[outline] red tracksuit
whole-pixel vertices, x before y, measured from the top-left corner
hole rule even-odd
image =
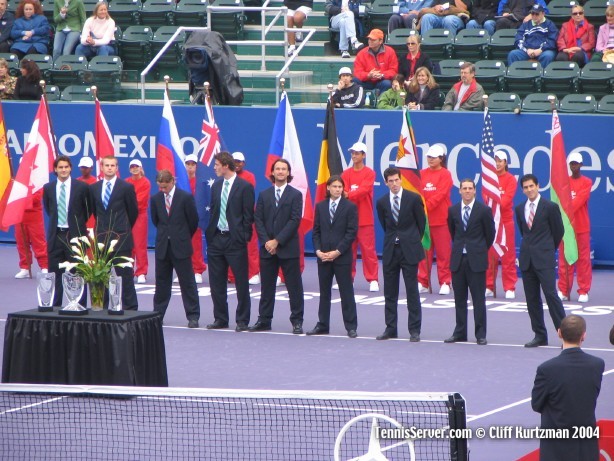
[[[365,166],[360,170],[354,170],[354,168],[350,168],[344,171],[341,176],[345,184],[345,191],[348,195],[348,199],[357,205],[358,211],[358,222],[359,226],[358,230],[357,237],[352,246],[353,255],[352,270],[352,279],[355,279],[356,269],[357,249],[360,244],[363,267],[363,273],[367,282],[378,281],[378,260],[375,245],[374,216],[373,209],[373,197],[375,177],[375,172],[371,169]]]
[[[84,182],[89,185],[91,185],[97,182],[97,178],[91,175],[86,179],[82,176],[77,178],[77,180]],[[96,221],[93,212],[86,223],[86,227],[89,229],[94,229],[95,227],[95,223]],[[90,210],[91,213],[94,210]]]
[[[134,186],[136,194],[138,207],[138,214],[137,219],[132,229],[133,239],[134,242],[132,255],[135,260],[134,271],[134,276],[146,275],[148,271],[148,258],[147,254],[148,232],[148,210],[150,198],[151,185],[148,179],[144,176],[136,180],[130,177],[125,180]]]
[[[48,263],[47,246],[45,234],[42,200],[43,188],[33,195],[32,207],[24,211],[22,223],[15,225],[15,232],[16,244],[19,256],[19,266],[21,269],[30,270],[32,263],[32,250],[41,269],[48,269]]]
[[[258,239],[254,223],[253,228],[252,237],[247,246],[248,260],[248,276],[250,279],[254,276],[258,274],[260,269],[259,264],[259,252]],[[238,177],[242,178],[251,184],[255,189],[256,185],[256,180],[254,174],[244,169],[240,172],[237,172]],[[231,283],[234,283],[234,276],[229,267],[229,274],[228,278]]]
[[[564,258],[564,246],[562,241],[559,248],[559,253],[558,288],[565,295],[569,297],[573,284],[574,266],[575,266],[578,286],[577,294],[588,294],[590,290],[592,282],[592,268],[590,258],[590,221],[588,209],[588,205],[592,184],[592,180],[583,175],[576,179],[570,176],[570,182],[572,194],[572,202],[574,215],[573,223],[578,249],[578,259],[575,265],[571,265],[567,264]]]
[[[501,223],[505,229],[507,252],[501,257],[502,283],[504,291],[515,291],[515,287],[517,280],[516,256],[515,243],[515,226],[513,212],[513,202],[517,187],[517,180],[513,175],[506,171],[502,175],[498,176],[501,199]],[[494,292],[495,279],[497,275],[499,256],[492,247],[489,251],[489,266],[486,275],[486,287]]]
[[[202,230],[198,227],[192,238],[192,243],[193,249],[192,260],[193,270],[195,274],[201,274],[206,271],[207,267],[206,263],[204,262],[203,251],[203,247]],[[191,191],[193,195],[195,195],[196,185],[196,177],[189,178]]]
[[[450,191],[453,185],[452,176],[445,167],[438,170],[427,168],[421,171],[422,192],[426,202],[431,240],[431,249],[426,252],[426,259],[419,263],[418,280],[423,287],[429,287],[429,276],[433,258],[433,251],[436,255],[438,279],[439,285],[451,284],[450,260],[451,252],[451,237],[449,232],[447,220],[448,216],[448,210],[451,205]]]

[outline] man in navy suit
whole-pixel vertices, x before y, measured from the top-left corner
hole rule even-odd
[[[313,231],[312,234],[314,251],[317,257],[320,298],[317,325],[306,335],[320,335],[329,333],[331,301],[331,292],[334,276],[339,287],[344,324],[349,338],[357,338],[357,317],[351,269],[353,256],[352,251],[352,246],[358,231],[358,214],[356,205],[347,199],[343,197],[344,182],[340,175],[332,175],[327,182],[327,198],[316,205]]]
[[[285,279],[289,298],[291,313],[290,319],[294,334],[303,334],[304,294],[300,266],[300,251],[298,230],[302,219],[303,201],[302,193],[288,184],[292,179],[290,163],[284,159],[278,159],[272,165],[270,178],[274,185],[259,194],[255,212],[255,224],[260,246],[260,262],[261,294],[258,320],[248,331],[266,331],[271,330],[275,298],[277,276],[280,266]]]
[[[517,223],[522,237],[519,258],[519,266],[522,272],[522,277],[527,306],[531,322],[531,326],[535,336],[524,347],[535,347],[548,345],[547,332],[544,322],[543,307],[540,292],[540,285],[544,294],[555,329],[558,329],[565,314],[562,302],[557,293],[555,281],[555,251],[559,246],[564,234],[564,229],[560,210],[558,205],[540,196],[537,177],[532,174],[526,174],[521,179],[523,193],[527,196],[527,200],[516,207],[515,211]]]
[[[568,429],[570,438],[540,438],[540,461],[596,461],[600,460],[598,438],[593,434],[596,427],[595,407],[600,390],[605,365],[602,359],[583,352],[581,346],[586,336],[586,324],[583,318],[577,315],[571,315],[562,319],[557,335],[563,340],[563,349],[560,355],[543,363],[538,367],[534,383],[531,402],[533,410],[541,414],[541,429]],[[575,428],[581,428],[585,432],[579,433],[580,437],[573,438]]]
[[[154,311],[160,312],[164,316],[171,297],[173,268],[176,272],[178,279],[189,328],[198,328],[198,322],[200,315],[200,308],[198,294],[191,259],[193,253],[192,238],[198,227],[198,215],[193,195],[176,187],[175,180],[170,171],[162,170],[158,172],[156,180],[160,191],[150,198],[151,219],[157,229],[155,250],[156,264],[156,281],[154,299]]]
[[[214,322],[207,325],[208,330],[228,328],[229,320],[227,297],[227,284],[228,268],[230,267],[234,275],[238,301],[236,312],[236,332],[247,331],[250,317],[251,301],[249,291],[247,245],[251,238],[254,213],[254,187],[236,175],[234,158],[227,152],[221,152],[215,155],[214,169],[218,178],[211,187],[210,220],[205,233],[206,237],[209,268],[209,279],[214,311]]]
[[[54,170],[58,179],[43,186],[43,205],[48,216],[47,244],[49,271],[55,273],[55,290],[53,306],[61,306],[63,295],[62,274],[64,270],[59,270],[59,264],[66,261],[76,262],[73,258],[70,241],[72,238],[86,235],[86,223],[92,211],[92,205],[87,185],[79,181],[72,181],[71,176],[72,165],[69,157],[61,155],[54,160]],[[85,288],[79,303],[85,307],[87,300],[87,288]],[[59,208],[63,206],[63,211]]]
[[[486,205],[475,200],[476,192],[474,180],[464,178],[460,183],[460,193],[463,201],[449,208],[448,217],[448,226],[453,240],[450,266],[452,273],[452,282],[454,293],[456,316],[456,325],[452,336],[443,341],[447,343],[467,341],[467,313],[468,295],[470,290],[473,304],[475,328],[475,335],[478,345],[486,345],[486,307],[485,303],[486,273],[488,266],[488,251],[494,241],[495,233],[495,227],[491,209]]]
[[[400,282],[399,278],[402,270],[407,296],[407,306],[409,314],[408,325],[411,342],[419,342],[421,329],[421,305],[417,282],[418,263],[426,257],[421,241],[426,227],[426,217],[422,200],[418,194],[402,189],[401,171],[397,168],[391,167],[384,170],[384,179],[391,192],[378,199],[376,206],[379,221],[385,233],[382,260],[384,280],[385,310],[385,318],[386,328],[383,334],[377,336],[376,340],[385,340],[398,337],[397,326],[397,310]]]
[[[109,154],[101,160],[101,168],[103,172],[104,179],[90,186],[91,197],[94,204],[93,209],[96,219],[96,232],[99,243],[116,239],[118,243],[115,247],[114,256],[131,258],[133,246],[132,228],[138,216],[138,206],[134,187],[117,176],[118,166],[117,158]],[[134,274],[132,266],[123,268],[116,266],[115,271],[122,279],[122,305],[125,310],[137,310],[139,305],[134,284]],[[105,294],[105,305],[108,300],[108,294]]]

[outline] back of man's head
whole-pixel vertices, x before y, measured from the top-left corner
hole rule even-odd
[[[565,342],[570,344],[579,345],[583,342],[586,331],[586,323],[582,316],[571,314],[573,315],[566,316],[562,321],[559,328],[560,336],[563,340]]]

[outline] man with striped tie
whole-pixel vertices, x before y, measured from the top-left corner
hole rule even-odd
[[[515,211],[517,223],[522,237],[519,258],[519,266],[522,272],[522,277],[527,306],[531,322],[531,326],[535,336],[525,347],[533,347],[544,346],[548,344],[547,330],[544,323],[543,306],[540,293],[540,287],[544,294],[553,323],[555,331],[559,329],[561,321],[565,316],[564,308],[556,290],[555,263],[555,251],[559,246],[564,234],[564,229],[560,210],[558,205],[540,196],[537,177],[532,174],[525,174],[520,180],[523,192],[528,197],[526,201],[516,207]]]

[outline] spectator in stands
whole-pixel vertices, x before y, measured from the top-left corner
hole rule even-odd
[[[435,0],[432,7],[428,8],[423,8],[420,13],[421,14],[420,27],[421,35],[425,35],[430,30],[436,28],[444,28],[456,34],[460,30],[465,28],[465,22],[469,19],[471,8],[471,0],[466,0],[466,3],[461,0],[455,0],[451,3],[450,0]]]
[[[392,87],[388,90],[381,94],[377,102],[377,109],[400,109],[403,107],[405,99],[404,78],[402,74],[397,74],[392,81]]]
[[[609,54],[614,55],[614,5],[609,5],[606,9],[606,23],[600,26],[594,53],[591,61],[604,61],[604,55]]]
[[[53,51],[53,58],[54,62],[60,55],[72,55],[79,42],[81,32],[84,26],[86,20],[85,9],[83,0],[55,0],[54,5],[54,13],[55,33]]]
[[[505,29],[517,29],[521,24],[530,20],[531,18],[530,11],[531,7],[529,2],[526,0],[500,0],[497,12],[496,30]],[[543,6],[545,13],[549,13],[548,9],[544,0],[535,0],[533,4]]]
[[[16,81],[17,79],[9,74],[9,68],[8,64],[6,60],[0,57],[0,100],[12,99],[15,89]]]
[[[114,38],[115,28],[115,23],[108,13],[108,5],[104,2],[98,2],[94,8],[92,16],[86,20],[81,35],[81,43],[76,47],[75,55],[84,56],[89,59],[95,56],[112,56],[116,54],[115,48],[112,44]]]
[[[332,101],[336,108],[354,108],[363,107],[365,103],[364,91],[363,87],[355,83],[352,79],[351,69],[348,67],[342,67],[339,71],[339,81],[336,90],[333,91],[332,96]]]
[[[553,61],[556,55],[558,30],[553,22],[545,17],[545,10],[541,5],[535,4],[531,9],[531,20],[523,23],[518,29],[515,39],[515,45],[517,49],[511,51],[508,55],[508,65],[512,65],[512,62],[537,59],[543,68]]]
[[[557,41],[559,53],[555,56],[557,61],[569,61],[576,62],[581,68],[589,61],[596,42],[594,27],[584,16],[584,9],[580,4],[572,6],[571,19],[562,25]]]
[[[305,21],[312,10],[313,6],[313,0],[284,0],[284,6],[288,7],[287,18],[287,24],[288,28],[302,28]],[[288,36],[288,41],[289,45],[288,50],[288,56],[292,56],[294,53],[296,48],[295,43],[302,41],[302,33],[300,32],[294,33],[289,31]]]
[[[50,27],[47,19],[43,14],[42,6],[38,1],[32,0],[22,0],[17,7],[15,14],[16,18],[11,33],[11,38],[15,41],[9,50],[21,59],[28,54],[48,54],[49,36]]]
[[[399,62],[399,71],[404,77],[407,82],[413,77],[417,69],[421,67],[425,67],[432,73],[434,66],[429,56],[421,51],[421,39],[419,35],[411,35],[407,37],[406,42],[408,48],[408,52],[405,58],[401,58]]]
[[[11,31],[13,26],[14,20],[14,15],[10,12],[7,11],[7,0],[0,0],[0,53],[9,53],[11,46],[13,42],[11,39]]]
[[[439,87],[430,71],[425,67],[419,67],[407,86],[407,94],[405,102],[410,110],[432,110],[439,105],[440,95]]]
[[[357,54],[354,64],[354,82],[360,85],[367,90],[375,90],[380,94],[391,88],[391,81],[398,72],[398,62],[395,50],[392,48],[383,44],[384,38],[384,33],[379,29],[372,29],[368,36],[368,46]]]
[[[349,2],[344,0],[326,0],[325,11],[329,16],[329,24],[331,29],[339,32],[339,49],[342,58],[350,58],[349,50],[349,42],[354,51],[357,51],[365,45],[357,39],[357,35],[356,20],[358,16],[358,9],[360,4],[360,0],[354,0]]]
[[[21,76],[18,77],[15,84],[14,99],[23,100],[39,100],[43,93],[42,89],[39,83],[41,79],[41,74],[37,64],[33,61],[25,58],[21,63]]]
[[[402,0],[398,2],[398,14],[393,14],[389,20],[388,25],[388,33],[392,32],[393,30],[401,28],[416,29],[420,18],[420,10],[431,7],[433,0]]]
[[[495,18],[499,4],[499,0],[474,0],[471,10],[471,18],[465,27],[468,29],[483,29],[487,31],[489,35],[493,36],[496,26],[496,22]]]
[[[484,91],[482,87],[475,79],[475,65],[465,61],[460,67],[460,73],[461,81],[454,85],[447,94],[443,105],[442,110],[448,111],[453,110],[467,111],[483,109],[483,99]]]

